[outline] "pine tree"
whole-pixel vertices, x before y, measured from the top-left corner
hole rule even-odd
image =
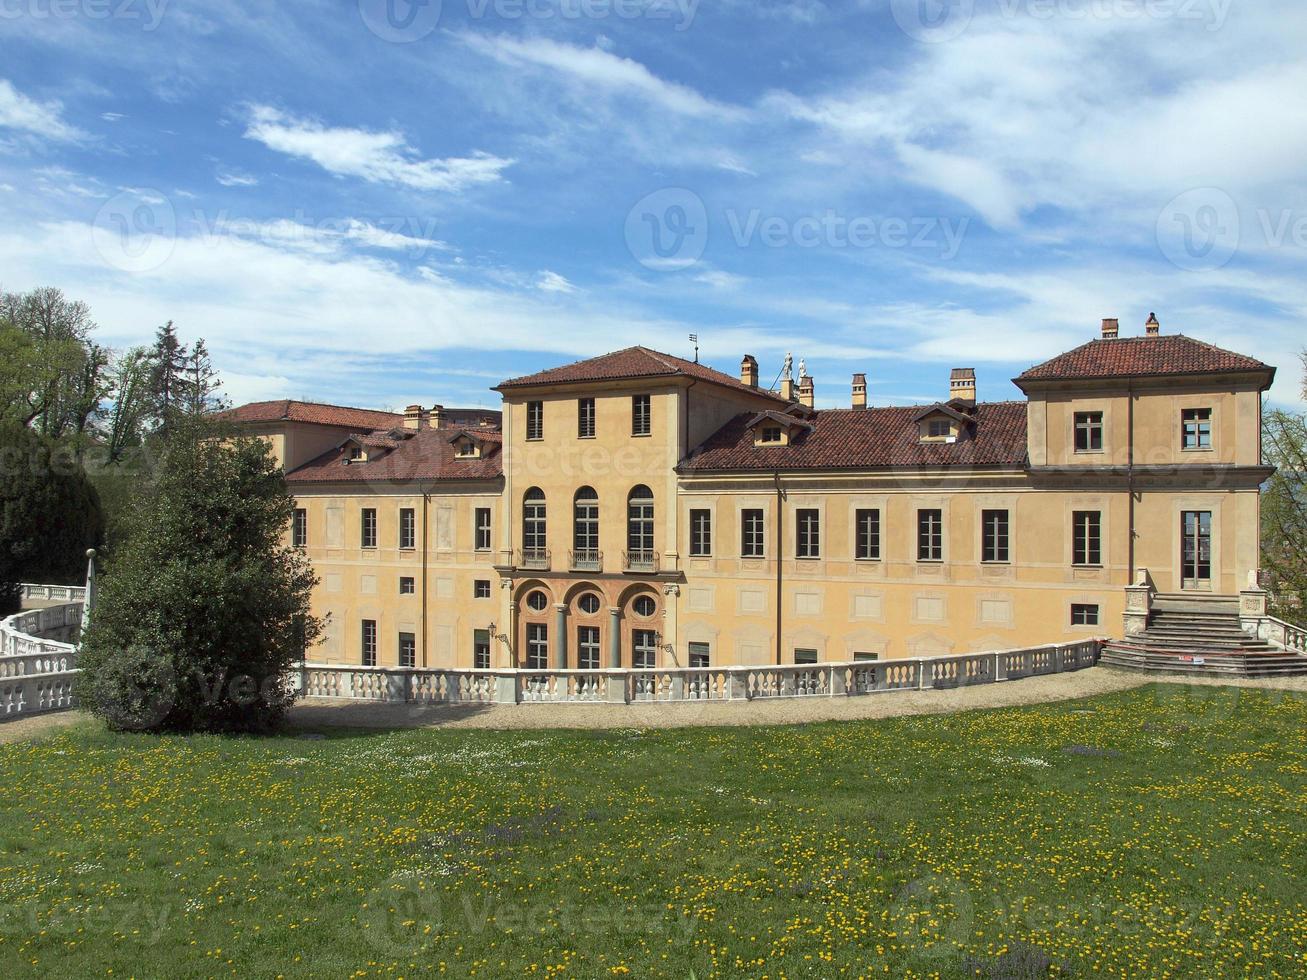
[[[155,344],[151,355],[153,364],[150,387],[151,401],[151,415],[155,428],[167,432],[177,420],[184,402],[185,376],[188,356],[187,350],[178,337],[172,320],[158,328]]]
[[[224,407],[224,402],[219,393],[221,389],[221,382],[212,364],[205,341],[201,337],[195,343],[188,356],[183,381],[185,411],[187,415],[197,418]]]

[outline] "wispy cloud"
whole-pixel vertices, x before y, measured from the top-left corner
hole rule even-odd
[[[64,121],[62,104],[57,101],[41,102],[23,95],[6,79],[0,78],[0,127],[27,133],[44,139],[61,142],[74,142],[82,140],[86,134]]]
[[[539,273],[536,282],[536,288],[544,292],[563,293],[568,294],[576,292],[576,287],[563,276],[550,270],[544,270]]]
[[[471,156],[440,159],[422,159],[399,132],[327,126],[318,121],[289,115],[268,105],[255,105],[250,108],[245,136],[283,154],[309,160],[333,174],[358,177],[373,183],[395,184],[421,190],[453,192],[475,185],[496,182],[514,161],[480,151]]]
[[[215,178],[218,184],[225,187],[249,187],[256,186],[259,182],[257,177],[245,173],[223,171],[218,173]]]

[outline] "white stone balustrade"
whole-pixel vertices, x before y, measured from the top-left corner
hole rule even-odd
[[[75,637],[80,629],[82,610],[80,602],[71,603],[19,613],[0,622],[0,718],[64,709],[74,707],[73,685],[77,670],[77,647],[51,637]]]
[[[1027,677],[1085,669],[1096,664],[1103,642],[1096,639],[1074,643],[947,657],[891,661],[745,667],[571,670],[383,668],[305,663],[293,681],[304,696],[399,703],[410,702],[428,704],[613,703],[736,701],[770,698],[839,697],[909,690],[942,689],[1017,680]]]
[[[24,602],[39,601],[58,603],[82,603],[85,598],[85,586],[71,586],[22,583],[20,587],[21,591],[21,597]]]

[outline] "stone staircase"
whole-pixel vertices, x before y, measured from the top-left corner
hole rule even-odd
[[[1258,677],[1307,674],[1307,657],[1268,643],[1241,629],[1239,601],[1236,597],[1159,594],[1153,595],[1147,629],[1118,641],[1112,641],[1103,649],[1100,664],[1136,670],[1203,675],[1221,674],[1248,677]]]

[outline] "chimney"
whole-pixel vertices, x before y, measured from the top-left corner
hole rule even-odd
[[[741,365],[740,377],[741,383],[752,388],[757,388],[759,381],[759,369],[757,360],[751,355],[746,354],[742,360]]]
[[[1115,318],[1102,318],[1102,339],[1117,339],[1119,335],[1119,319]]]
[[[814,379],[808,375],[803,375],[799,381],[799,399],[800,403],[811,409],[814,408],[815,396],[815,386]]]
[[[855,409],[867,409],[867,392],[866,375],[862,373],[857,373],[853,375],[852,384],[852,407]]]
[[[950,400],[957,400],[974,405],[976,400],[976,380],[974,368],[956,368],[951,371],[950,380]]]
[[[405,408],[403,426],[406,429],[420,429],[425,413],[420,405],[411,405]]]
[[[448,422],[443,405],[434,405],[429,415],[429,424],[432,429],[440,429],[445,427]]]
[[[1151,313],[1145,325],[1146,335],[1151,336],[1156,336],[1160,335],[1160,324],[1155,313]]]

